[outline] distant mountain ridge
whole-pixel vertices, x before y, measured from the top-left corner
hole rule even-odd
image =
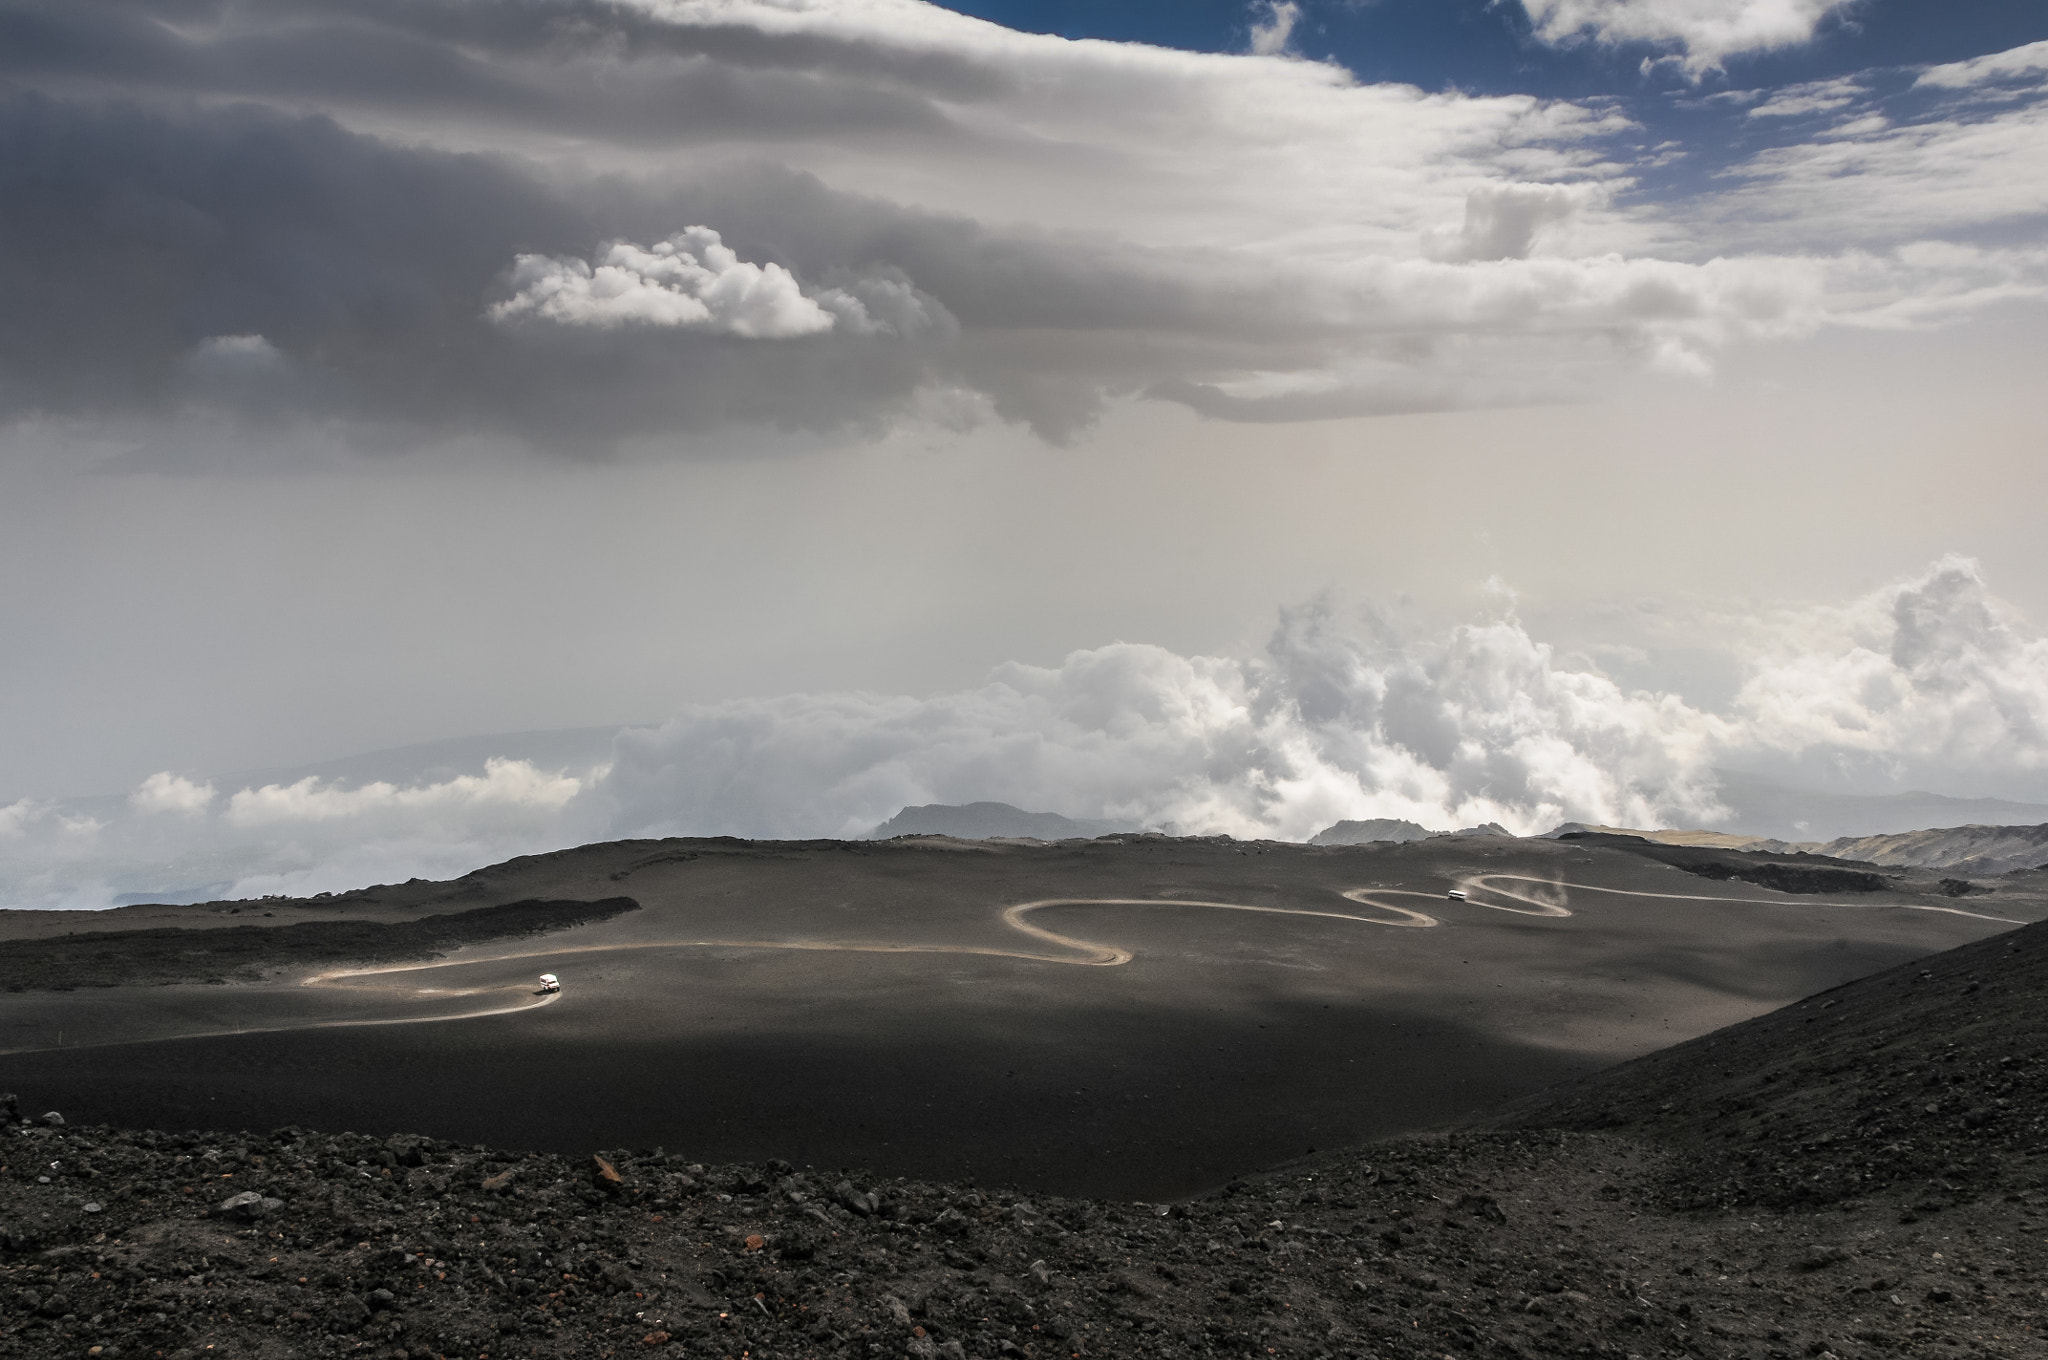
[[[1048,840],[1083,838],[1140,830],[1135,824],[1100,820],[1075,820],[1056,813],[1029,812],[1006,803],[988,801],[957,805],[933,804],[906,807],[868,834],[873,840],[905,835],[941,835],[964,839],[1021,838]]]
[[[1628,836],[1667,846],[1729,850],[1761,854],[1811,854],[1890,867],[1912,867],[1953,871],[1959,876],[1995,876],[2022,869],[2048,868],[2048,824],[2029,826],[1972,825],[1833,839],[1825,842],[1794,842],[1709,831],[1623,828],[1568,822],[1542,835],[1547,840],[1578,834]]]
[[[1308,845],[1329,846],[1368,844],[1378,842],[1406,842],[1424,839],[1437,834],[1415,822],[1399,819],[1380,818],[1365,820],[1343,820],[1325,828],[1310,839]]]
[[[2016,870],[2048,867],[2048,824],[2029,826],[1997,826],[1973,825],[1831,840],[1819,852],[1837,858],[1862,860],[1881,865],[1953,870],[1959,876],[1995,876]]]
[[[1715,831],[1800,844],[1911,832],[1929,828],[1959,828],[1967,825],[2016,826],[2048,823],[2048,804],[2025,803],[1993,798],[1959,798],[1921,791],[1879,795],[1838,794],[1783,787],[1742,772],[1719,770],[1716,795],[1731,813],[1713,824]]]
[[[1436,832],[1413,822],[1400,819],[1371,819],[1360,821],[1340,821],[1324,829],[1309,840],[1308,844],[1330,846],[1413,841],[1439,837],[1513,837],[1514,833],[1494,822],[1447,832]]]

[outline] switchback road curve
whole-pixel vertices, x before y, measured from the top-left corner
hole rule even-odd
[[[1453,885],[1468,896],[1447,901],[1444,892],[1376,886],[1332,890],[1376,915],[1177,897],[1058,897],[1018,903],[1000,909],[1002,923],[1042,949],[1009,949],[983,945],[811,939],[687,939],[562,946],[528,946],[512,951],[414,963],[326,970],[302,979],[300,987],[360,993],[366,1001],[417,1003],[426,1009],[417,1014],[333,1018],[193,1031],[161,1036],[163,1040],[271,1033],[300,1030],[435,1023],[522,1013],[559,1002],[564,993],[544,993],[526,984],[430,985],[454,980],[448,970],[500,963],[655,950],[746,949],[887,954],[933,954],[1011,958],[1035,963],[1091,967],[1120,967],[1136,957],[1130,949],[1054,930],[1029,918],[1051,908],[1184,908],[1321,919],[1388,928],[1424,929],[1444,926],[1443,918],[1387,899],[1424,898],[1439,904],[1440,911],[1457,906],[1551,919],[1571,918],[1570,897],[1574,892],[1671,901],[1720,903],[1774,909],[1919,910],[2014,926],[2024,922],[1953,907],[1909,903],[1823,901],[1667,893],[1604,887],[1511,873],[1483,873],[1457,878]],[[0,1055],[53,1051],[57,1045],[0,1048]],[[63,1047],[96,1047],[157,1040],[131,1038]]]

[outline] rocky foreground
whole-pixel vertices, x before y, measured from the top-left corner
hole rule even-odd
[[[927,1184],[777,1162],[708,1168],[663,1150],[602,1150],[578,1161],[405,1136],[386,1140],[289,1128],[258,1134],[69,1128],[55,1115],[0,1101],[0,1356],[197,1357],[885,1357],[1279,1356],[1415,1357],[2039,1357],[2048,1353],[2048,923],[1938,955],[1614,1070],[1478,1128],[1313,1158],[1172,1206],[1019,1197],[996,1187]]]

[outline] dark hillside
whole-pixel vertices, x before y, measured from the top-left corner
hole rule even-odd
[[[1915,1202],[1938,1206],[2007,1186],[2036,1184],[2048,1160],[2048,924],[2032,925],[1848,984],[1781,1010],[1617,1067],[1523,1108],[1514,1122],[1527,1126],[1622,1130],[1685,1149],[1665,1187],[1679,1205],[1818,1205],[1881,1192],[1906,1192]]]
[[[199,930],[175,927],[45,937],[8,941],[6,990],[14,992],[255,979],[273,970],[341,963],[380,964],[424,959],[464,945],[527,936],[606,920],[640,908],[632,898],[618,897],[592,902],[530,900],[396,922],[325,920],[276,926],[238,925]]]
[[[1638,855],[1713,881],[1745,881],[1780,892],[1795,894],[1864,893],[1883,891],[1894,885],[1871,864],[1800,852],[1782,854],[1692,846],[1667,845],[1634,836],[1596,832],[1567,832],[1557,837],[1558,841],[1591,844]]]

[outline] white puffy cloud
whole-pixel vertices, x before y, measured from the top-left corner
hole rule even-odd
[[[193,814],[205,811],[217,797],[217,791],[211,783],[200,783],[169,772],[158,772],[146,778],[129,796],[129,805],[138,812],[151,813]]]
[[[661,728],[625,733],[600,790],[610,825],[631,835],[708,829],[750,835],[856,835],[909,804],[994,799],[1193,833],[1303,839],[1338,818],[1411,817],[1443,828],[1495,820],[1529,832],[1563,821],[1702,817],[1714,808],[1707,762],[1713,723],[1666,696],[1628,695],[1604,677],[1564,669],[1513,620],[1459,629],[1437,641],[1386,652],[1336,631],[1322,608],[1290,613],[1264,657],[1190,657],[1131,643],[1074,653],[1056,667],[1003,666],[979,689],[922,699],[857,695],[800,696],[723,705],[682,714]]]
[[[1754,758],[1796,772],[1851,778],[1879,773],[1892,780],[1976,781],[1989,787],[2027,789],[2048,767],[2048,638],[2029,634],[1989,593],[1974,561],[1951,556],[1914,578],[1882,588],[1844,608],[1805,613],[1783,623],[1794,635],[1760,658],[1737,698],[1741,741]]]
[[[1697,72],[1717,68],[1729,57],[1797,45],[1812,39],[1822,21],[1832,13],[1848,8],[1853,0],[1521,0],[1539,38],[1556,44],[1589,38],[1608,45],[1645,44],[1677,48],[1687,68]]]
[[[1732,761],[1806,776],[1854,763],[1860,787],[1883,790],[1896,772],[2039,791],[2048,772],[2048,638],[2027,634],[1989,594],[1974,564],[1954,557],[1844,608],[1787,613],[1774,622],[1729,713],[1704,713],[1671,694],[1629,690],[1587,667],[1564,662],[1511,615],[1422,640],[1341,628],[1325,606],[1287,612],[1264,654],[1244,658],[1187,656],[1131,643],[1074,653],[1056,667],[1005,665],[975,689],[924,698],[845,694],[759,699],[689,710],[660,728],[622,733],[612,769],[592,787],[593,810],[615,835],[702,832],[781,836],[854,835],[910,804],[988,799],[1193,832],[1303,838],[1338,818],[1404,817],[1443,829],[1493,820],[1526,833],[1571,820],[1629,825],[1710,825],[1718,815],[1715,767]]]
[[[569,326],[608,328],[630,325],[697,330],[756,339],[791,339],[832,330],[838,316],[804,293],[795,277],[783,265],[745,262],[709,227],[692,226],[646,248],[624,241],[611,243],[595,260],[522,254],[513,263],[510,280],[514,294],[489,308],[491,318],[501,321],[530,317]],[[865,325],[867,318],[857,299],[839,293],[834,300]]]

